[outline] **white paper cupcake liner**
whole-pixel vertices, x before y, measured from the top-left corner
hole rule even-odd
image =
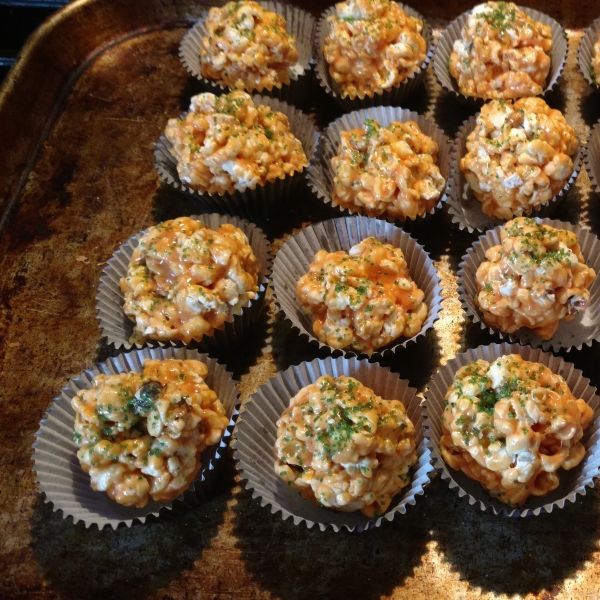
[[[558,330],[550,340],[545,340],[535,335],[531,329],[523,328],[512,334],[507,334],[486,324],[479,308],[475,305],[474,298],[477,294],[476,270],[485,259],[485,253],[489,248],[501,244],[501,235],[502,225],[490,230],[479,238],[463,257],[459,269],[459,294],[462,305],[473,322],[479,322],[482,329],[487,330],[492,334],[496,333],[502,338],[509,338],[511,342],[518,342],[548,351],[564,349],[568,352],[574,348],[581,349],[583,345],[591,346],[593,341],[600,339],[600,241],[589,228],[555,220],[537,218],[536,221],[555,228],[568,230],[576,234],[587,266],[593,268],[597,274],[589,289],[590,299],[588,306],[573,320],[569,322],[561,321]]]
[[[40,491],[46,494],[45,501],[53,504],[53,509],[62,511],[64,518],[72,517],[75,524],[82,520],[87,528],[96,524],[100,530],[107,525],[116,529],[121,523],[130,526],[136,521],[143,523],[151,515],[156,516],[175,507],[188,508],[198,505],[198,499],[209,493],[214,482],[215,472],[222,463],[238,415],[239,393],[232,375],[214,359],[192,350],[181,348],[147,348],[121,354],[82,372],[68,383],[54,400],[42,419],[33,446],[34,470]],[[71,406],[71,401],[78,391],[92,388],[92,378],[101,373],[109,375],[128,372],[141,372],[145,360],[150,358],[162,360],[167,358],[199,360],[208,366],[207,385],[215,392],[222,403],[230,422],[220,443],[208,447],[202,454],[200,471],[191,486],[180,496],[172,502],[158,502],[151,499],[144,508],[126,507],[111,500],[105,492],[95,492],[90,486],[90,478],[81,468],[77,455],[78,446],[73,440],[75,412]]]
[[[474,105],[480,106],[484,103],[484,99],[465,96],[459,89],[458,84],[449,71],[449,62],[453,49],[454,42],[462,37],[462,30],[471,11],[468,11],[460,15],[443,30],[437,42],[432,62],[434,72],[439,83],[445,90],[454,94],[460,99]],[[552,32],[553,46],[551,53],[551,65],[544,91],[544,95],[556,86],[563,71],[568,49],[568,41],[565,31],[559,23],[547,15],[534,9],[522,6],[517,6],[535,20],[551,27]]]
[[[258,3],[265,9],[277,13],[286,19],[288,33],[294,35],[299,55],[298,63],[290,68],[290,85],[284,85],[280,88],[274,87],[270,90],[264,89],[261,94],[279,99],[291,103],[303,102],[310,95],[312,51],[315,27],[315,21],[311,14],[295,6],[269,0],[262,0]],[[201,72],[200,55],[201,40],[209,34],[205,25],[209,10],[183,38],[180,48],[179,55],[186,70],[204,84],[208,91],[219,94],[230,89],[221,82],[204,77]]]
[[[411,17],[419,19],[423,22],[422,36],[427,44],[426,57],[418,70],[403,82],[381,93],[374,93],[372,97],[366,95],[361,99],[358,95],[353,101],[349,98],[342,98],[340,94],[340,86],[334,81],[329,72],[329,66],[324,57],[323,51],[325,40],[330,32],[330,24],[327,20],[328,17],[336,14],[335,6],[329,8],[321,16],[318,22],[315,43],[315,74],[321,86],[329,96],[333,98],[345,111],[351,111],[372,106],[383,105],[397,106],[407,99],[423,84],[427,68],[433,52],[433,35],[431,27],[419,13],[411,7],[397,1],[403,11]]]
[[[593,89],[598,90],[600,86],[596,82],[592,72],[591,63],[594,53],[594,45],[598,40],[598,36],[600,32],[600,18],[598,18],[586,29],[580,43],[578,54],[578,64],[580,72],[586,81]]]
[[[448,199],[446,206],[453,223],[457,223],[460,229],[467,229],[470,233],[477,231],[481,232],[504,223],[502,220],[486,215],[483,211],[481,202],[476,198],[463,173],[460,168],[460,159],[467,154],[467,137],[475,129],[477,116],[475,115],[463,123],[456,136],[455,145],[455,158],[452,175],[453,185],[453,192]],[[573,171],[561,191],[538,209],[524,216],[545,218],[551,216],[576,180],[580,171],[584,153],[584,143],[580,140],[575,154],[571,156],[573,163]]]
[[[432,470],[429,451],[426,447],[423,435],[420,399],[406,381],[388,369],[364,360],[327,357],[324,361],[318,359],[292,367],[279,373],[258,389],[244,406],[235,432],[232,444],[235,459],[247,489],[252,490],[253,498],[259,498],[262,506],[269,506],[272,514],[279,512],[284,520],[292,517],[295,526],[303,522],[310,530],[316,523],[322,532],[330,526],[337,532],[345,528],[351,531],[361,531],[378,527],[385,521],[392,521],[397,514],[404,514],[408,506],[415,504],[417,496],[423,494]],[[274,448],[277,436],[277,421],[293,397],[304,387],[314,382],[321,376],[327,374],[333,376],[352,376],[384,399],[394,399],[402,401],[415,428],[418,460],[411,470],[411,482],[396,495],[386,513],[377,518],[369,518],[359,512],[346,513],[317,506],[301,497],[300,493],[289,486],[278,477],[274,469]]]
[[[586,487],[594,487],[594,479],[599,476],[600,458],[600,434],[599,429],[600,399],[580,370],[559,358],[540,350],[513,344],[502,343],[479,347],[460,354],[439,369],[429,383],[423,413],[426,439],[434,460],[434,467],[441,472],[442,478],[462,497],[466,496],[470,504],[478,506],[482,511],[490,510],[496,515],[523,517],[551,512],[555,509],[563,508],[566,502],[575,502],[577,495],[586,495]],[[560,483],[559,487],[545,496],[531,497],[521,506],[508,506],[491,497],[478,481],[471,479],[461,471],[457,471],[448,467],[443,460],[440,449],[440,441],[442,433],[441,418],[445,408],[444,397],[458,369],[472,361],[482,359],[491,363],[497,358],[510,354],[520,354],[524,360],[541,363],[564,378],[574,396],[585,400],[595,413],[593,421],[585,431],[582,441],[586,449],[586,455],[578,466],[570,470],[559,469]]]
[[[215,214],[193,215],[189,218],[202,222],[206,226],[214,230],[224,223],[230,223],[242,230],[248,238],[251,247],[257,259],[259,291],[257,297],[248,304],[239,314],[234,316],[232,321],[225,323],[223,329],[216,329],[212,336],[204,336],[201,341],[189,344],[207,351],[232,346],[247,335],[261,314],[272,266],[272,257],[268,240],[262,230],[252,223],[232,216]],[[131,257],[140,240],[149,230],[142,230],[124,242],[107,262],[100,279],[96,301],[97,316],[102,334],[109,344],[113,344],[118,349],[123,348],[128,349],[133,347],[129,340],[133,334],[135,323],[123,313],[124,296],[120,288],[120,279],[126,275]],[[161,345],[155,340],[147,340],[147,345]],[[135,344],[135,348],[141,348],[142,344]],[[177,345],[181,342],[172,342]]]
[[[336,350],[317,339],[313,332],[312,318],[305,313],[298,300],[296,293],[296,282],[307,273],[317,251],[323,249],[329,252],[346,251],[366,238],[372,237],[401,249],[404,254],[412,279],[425,295],[428,313],[420,331],[412,338],[401,338],[371,354],[371,359],[377,359],[395,352],[399,348],[413,343],[430,329],[438,318],[442,302],[440,280],[432,260],[424,249],[409,234],[389,223],[365,217],[343,217],[310,225],[286,241],[276,255],[273,270],[273,290],[276,302],[294,328],[313,345],[347,357],[356,356],[357,352]]]
[[[598,121],[591,130],[590,136],[586,145],[584,158],[586,169],[592,185],[592,189],[597,192],[600,192],[600,121]]]
[[[402,220],[393,216],[381,215],[375,218],[386,220],[391,223],[399,222],[418,222],[431,216],[441,208],[451,192],[453,185],[454,160],[455,156],[453,145],[441,129],[434,123],[425,117],[409,110],[390,106],[379,106],[356,111],[346,114],[332,122],[320,136],[316,151],[309,165],[307,174],[309,186],[318,197],[344,215],[361,214],[361,208],[346,208],[332,204],[332,193],[334,186],[335,173],[331,161],[338,153],[342,132],[362,127],[367,118],[375,119],[383,128],[396,121],[403,122],[414,121],[424,133],[438,143],[439,149],[436,163],[446,182],[446,187],[435,206],[429,211],[413,220],[409,219]]]
[[[284,210],[288,205],[285,200],[295,196],[305,183],[306,169],[264,185],[257,185],[254,190],[248,189],[242,193],[237,191],[233,194],[209,194],[194,190],[182,183],[177,172],[177,161],[171,152],[171,143],[162,135],[156,144],[154,152],[154,165],[161,180],[176,189],[187,193],[197,200],[202,210],[238,215],[251,220],[258,218],[267,218]],[[318,129],[312,120],[300,110],[285,102],[265,96],[253,95],[252,99],[255,104],[264,104],[288,117],[292,134],[299,139],[309,162],[312,158],[318,141]]]

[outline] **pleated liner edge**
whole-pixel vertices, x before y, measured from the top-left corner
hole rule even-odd
[[[323,360],[318,359],[292,367],[276,375],[257,390],[243,407],[234,434],[232,445],[236,462],[247,489],[252,491],[252,496],[259,499],[262,507],[269,507],[272,514],[280,513],[283,520],[292,519],[295,525],[304,523],[309,529],[317,525],[322,532],[330,527],[336,532],[346,529],[350,531],[362,531],[378,527],[385,521],[392,521],[398,513],[405,514],[407,506],[415,504],[416,498],[424,493],[424,488],[429,482],[429,474],[433,469],[424,440],[421,422],[420,399],[406,381],[388,369],[364,360],[327,357]],[[291,398],[305,386],[315,382],[320,376],[327,374],[337,377],[342,375],[354,377],[383,398],[400,400],[404,403],[409,417],[415,426],[418,462],[411,470],[412,474],[411,483],[397,494],[385,515],[371,519],[359,513],[346,513],[315,506],[278,477],[274,469],[274,446],[277,432],[276,421],[288,405]]]
[[[108,526],[116,529],[121,524],[131,527],[135,522],[144,523],[148,517],[156,517],[170,510],[187,510],[200,504],[210,493],[223,462],[233,429],[239,413],[239,392],[232,376],[218,361],[196,351],[183,348],[146,348],[120,354],[81,373],[69,381],[52,403],[41,420],[33,446],[33,470],[46,502],[51,503],[54,511],[62,511],[64,518],[72,518],[75,524],[82,520],[86,528],[95,525],[100,529]],[[82,389],[89,389],[94,376],[101,373],[108,375],[132,371],[141,372],[143,361],[150,358],[162,360],[168,358],[200,360],[206,364],[209,370],[206,382],[223,403],[229,422],[220,443],[206,448],[201,459],[201,468],[193,484],[178,498],[171,502],[161,503],[151,500],[145,508],[124,507],[111,500],[104,492],[96,492],[91,489],[89,477],[81,468],[76,453],[78,448],[73,439],[73,426],[75,413],[71,406],[71,399]]]

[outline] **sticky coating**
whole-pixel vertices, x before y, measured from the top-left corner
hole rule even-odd
[[[91,389],[80,391],[70,403],[75,411],[74,440],[79,447],[77,454],[83,471],[89,474],[92,490],[105,492],[113,500],[125,506],[144,507],[150,498],[159,501],[171,501],[185,491],[193,482],[200,468],[201,453],[209,446],[219,443],[229,422],[222,404],[205,382],[208,371],[206,365],[196,360],[148,360],[144,362],[142,374],[132,372],[113,375],[98,375],[93,379]],[[143,390],[153,385],[153,391],[143,396]]]
[[[395,495],[410,482],[409,470],[417,461],[414,426],[408,417],[404,405],[398,400],[385,400],[354,378],[341,376],[337,378],[326,375],[299,391],[277,422],[277,430],[275,473],[287,483],[300,491],[304,497],[326,507],[347,512],[361,511],[367,517],[378,517],[386,511]]]
[[[513,333],[522,327],[532,329],[535,334],[543,339],[552,339],[561,321],[570,321],[587,307],[590,297],[589,287],[595,278],[595,271],[586,266],[576,235],[570,231],[554,228],[523,216],[507,223],[501,230],[501,245],[494,246],[486,251],[486,260],[479,265],[476,274],[478,292],[475,301],[487,324],[506,333]]]
[[[251,98],[246,92],[236,91],[218,97],[210,93],[203,93],[192,97],[189,112],[178,119],[169,119],[164,135],[172,145],[171,152],[177,161],[177,170],[181,182],[193,189],[204,193],[224,195],[247,191],[301,171],[309,164],[301,143],[292,133],[287,116],[264,105],[255,105]]]
[[[330,253],[323,250],[318,251],[306,274],[298,280],[296,291],[300,304],[313,320],[313,330],[318,339],[336,349],[346,349],[369,354],[402,336],[411,338],[420,331],[428,312],[423,293],[411,278],[403,253],[400,249],[371,237],[350,248],[348,253],[341,251]]]
[[[204,77],[221,82],[229,88],[243,90],[248,92],[268,90],[290,83],[290,68],[298,62],[299,56],[293,36],[287,33],[287,24],[285,18],[272,11],[264,10],[257,1],[244,0],[240,2],[230,2],[221,8],[211,8],[206,23],[208,35],[201,39],[200,52],[201,73]]]
[[[422,216],[433,209],[446,187],[446,182],[436,164],[439,148],[437,142],[423,133],[415,121],[401,122],[395,121],[383,128],[375,119],[368,118],[361,128],[342,132],[337,155],[330,160],[335,173],[332,200],[334,205],[352,209],[371,217],[388,216],[403,220]]]
[[[526,215],[546,204],[563,189],[574,169],[573,156],[578,148],[578,142],[574,129],[568,124],[560,111],[550,108],[542,98],[525,98],[515,102],[499,100],[491,101],[483,106],[476,120],[476,126],[467,139],[467,154],[460,159],[460,167],[476,197],[482,204],[483,213],[505,221],[517,216]]]
[[[496,499],[510,505],[521,505],[530,496],[543,496],[555,489],[560,484],[559,469],[569,470],[577,466],[585,456],[585,449],[580,440],[595,414],[585,401],[574,397],[564,379],[542,364],[523,360],[521,356],[514,354],[500,357],[491,364],[484,360],[474,361],[459,369],[445,396],[446,405],[442,418],[441,452],[446,463],[453,469],[462,471],[469,477],[477,481]]]
[[[347,0],[336,5],[336,14],[328,18],[331,30],[324,42],[324,57],[329,66],[329,72],[334,81],[339,84],[341,98],[372,97],[402,83],[419,70],[426,57],[427,45],[421,33],[423,24],[421,20],[408,16],[397,3],[389,0]]]
[[[215,232],[200,222],[184,216],[152,227],[141,239],[130,260],[126,276],[119,281],[124,297],[124,313],[136,323],[130,343],[141,343],[149,339],[164,340],[199,341],[205,336],[211,335],[238,314],[258,295],[258,264],[247,237],[240,229],[231,224],[222,224]]]
[[[456,79],[460,90],[464,95],[484,99],[514,99],[542,95],[551,66],[551,55],[553,44],[551,27],[536,21],[511,2],[489,2],[474,7],[469,15],[463,28],[461,39],[455,40],[449,62],[449,73]]]

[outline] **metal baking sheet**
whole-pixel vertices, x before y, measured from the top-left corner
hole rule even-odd
[[[97,531],[64,519],[40,498],[31,468],[31,442],[45,409],[69,378],[112,353],[99,338],[94,306],[95,289],[105,261],[125,238],[157,221],[198,212],[194,201],[161,185],[152,165],[152,149],[168,118],[180,114],[200,87],[181,65],[178,55],[180,39],[203,8],[188,0],[77,0],[58,13],[33,36],[0,91],[0,514],[0,599],[149,598],[159,600],[193,598],[391,598],[462,599],[479,598],[596,599],[600,588],[600,489],[592,490],[574,505],[538,518],[506,520],[481,513],[437,479],[405,516],[363,535],[315,531],[283,521],[260,506],[241,485],[230,456],[215,494],[198,508],[127,529]],[[467,321],[458,301],[456,275],[460,258],[476,238],[438,216],[411,231],[436,261],[446,299],[437,326],[416,344],[383,361],[421,391],[437,366],[465,349],[498,340]],[[594,1],[534,0],[527,4],[548,13],[568,29],[570,47],[564,79],[548,101],[564,111],[583,141],[600,115],[600,102],[577,71],[576,51],[584,29],[600,12]],[[254,336],[234,354],[218,356],[242,381],[243,399],[277,371],[317,355],[286,326],[271,300]],[[429,68],[427,87],[405,107],[430,116],[451,136],[472,110],[439,89]],[[275,252],[284,238],[306,223],[335,216],[314,198],[306,195],[290,199],[285,217],[259,224],[269,234]],[[586,223],[599,234],[599,203],[584,168],[555,218]],[[476,2],[445,3],[425,0],[415,6],[437,30]],[[599,344],[564,355],[599,386]],[[340,108],[315,88],[313,113],[321,127],[341,115]],[[318,16],[328,3],[311,0],[301,4]]]

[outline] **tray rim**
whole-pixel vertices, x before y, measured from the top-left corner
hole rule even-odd
[[[11,152],[5,152],[5,161],[0,147],[0,235],[7,224],[14,208],[40,155],[44,143],[51,132],[71,92],[79,79],[89,67],[103,52],[129,39],[158,30],[189,27],[196,20],[203,9],[220,4],[220,0],[199,0],[199,2],[186,4],[172,4],[177,10],[186,12],[161,21],[154,12],[136,11],[140,19],[146,19],[145,23],[129,28],[118,22],[108,24],[122,27],[107,27],[101,30],[100,40],[87,40],[89,51],[73,55],[69,68],[60,69],[56,77],[56,87],[39,96],[46,97],[45,111],[37,120],[28,138],[26,147],[16,159]],[[80,18],[87,20],[86,13],[96,10],[115,10],[114,3],[109,0],[73,0],[52,14],[28,37],[4,80],[0,85],[0,138],[2,133],[2,126],[24,94],[20,88],[25,86],[31,63],[40,58],[45,43],[52,42],[53,37],[61,34],[61,28],[69,29]],[[1,140],[9,147],[13,146],[10,136]],[[122,4],[135,6],[134,0],[123,0]]]

